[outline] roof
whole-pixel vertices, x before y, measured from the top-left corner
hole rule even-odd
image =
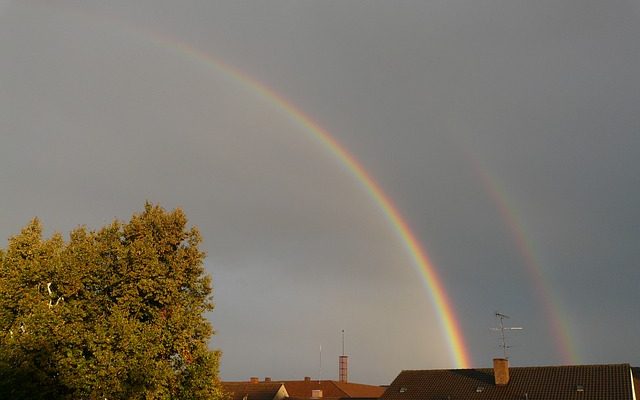
[[[385,389],[384,387],[370,385],[351,383],[347,382],[331,381],[342,391],[348,395],[342,397],[359,398],[378,398],[384,393]]]
[[[249,400],[273,400],[282,386],[282,383],[268,383],[260,382],[262,383],[239,382],[222,382],[223,389],[231,394],[231,400],[242,400],[246,397]]]
[[[401,372],[382,396],[380,400],[455,400],[459,399],[478,400],[486,399],[497,400],[536,400],[540,399],[551,400],[594,400],[598,399],[619,400],[633,400],[631,367],[627,364],[612,365],[551,366],[543,367],[510,367],[509,372],[510,379],[508,385],[498,386],[494,384],[493,369],[414,370]]]
[[[384,392],[385,388],[377,386],[353,383],[348,383],[330,380],[297,380],[295,381],[276,381],[284,384],[287,391],[290,397],[299,398],[307,398],[311,397],[311,391],[319,389],[323,391],[323,398],[379,398]]]

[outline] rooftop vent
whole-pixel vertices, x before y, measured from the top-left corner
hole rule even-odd
[[[485,387],[483,386],[479,386],[476,388],[476,392],[479,393],[483,392],[485,389]]]
[[[406,387],[400,387],[399,391],[400,393],[404,393],[409,389]]]
[[[581,384],[577,384],[576,387],[576,391],[579,392],[584,392],[584,386]]]

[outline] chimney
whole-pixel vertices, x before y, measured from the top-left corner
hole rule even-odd
[[[339,382],[343,383],[347,383],[348,379],[348,356],[344,355],[340,355],[342,356],[339,356]]]
[[[309,382],[311,381],[311,377],[307,376],[305,376],[304,379],[305,382]]]
[[[503,386],[508,384],[509,380],[509,366],[508,359],[504,358],[497,358],[493,360],[493,364],[495,383],[498,386]]]
[[[259,377],[251,377],[250,379],[250,383],[253,384],[258,384],[259,382]]]
[[[264,382],[272,382],[272,379],[269,377],[265,377],[264,380]]]

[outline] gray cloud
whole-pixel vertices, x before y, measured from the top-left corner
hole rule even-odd
[[[410,258],[378,207],[342,165],[279,109],[210,66],[152,40],[154,32],[183,41],[242,70],[288,98],[328,130],[360,160],[392,198],[431,255],[456,310],[476,366],[486,366],[499,351],[496,338],[488,330],[498,309],[512,315],[514,323],[528,328],[513,339],[512,360],[519,365],[560,363],[557,342],[516,241],[474,167],[479,164],[496,182],[518,218],[563,322],[569,327],[579,363],[629,362],[635,365],[633,336],[640,328],[632,317],[638,298],[638,176],[640,82],[639,7],[632,1],[458,1],[427,2],[170,2],[12,2],[0,5],[1,229],[4,238],[15,233],[34,215],[40,216],[49,230],[67,231],[81,223],[96,227],[115,217],[126,218],[148,199],[168,207],[181,206],[202,230],[216,292],[217,310],[211,315],[218,333],[212,345],[223,349],[222,377],[241,380],[253,374],[289,378],[318,374],[317,349],[321,343],[327,360],[322,373],[333,378],[341,328],[348,331],[353,380],[386,384],[402,369],[453,366],[437,317]]]

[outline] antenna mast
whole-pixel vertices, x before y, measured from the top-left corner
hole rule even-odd
[[[319,373],[318,382],[319,386],[321,384],[322,374],[322,345],[320,345],[319,350]]]
[[[503,350],[504,359],[508,359],[507,353],[507,349],[511,348],[511,346],[507,345],[505,331],[516,330],[523,330],[523,327],[504,327],[504,319],[509,319],[510,317],[504,314],[497,312],[496,311],[495,315],[499,320],[499,327],[491,328],[491,330],[496,331],[500,331],[501,338],[501,342],[500,346]]]

